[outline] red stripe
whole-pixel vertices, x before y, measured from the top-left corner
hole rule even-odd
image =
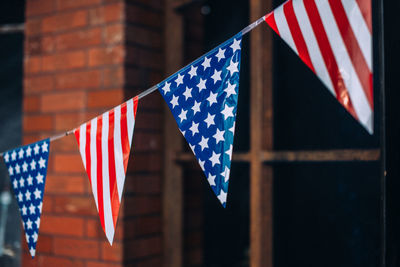
[[[97,161],[97,190],[98,210],[102,227],[105,232],[104,214],[103,193],[103,183],[102,178],[103,180],[102,169],[102,116],[97,117],[97,126],[96,139]]]
[[[274,12],[272,12],[268,14],[264,17],[264,19],[275,32],[279,35],[280,35],[278,28],[276,24],[275,18],[274,16]]]
[[[360,9],[366,23],[368,27],[371,34],[372,34],[372,5],[371,0],[356,0],[357,3]]]
[[[135,96],[133,100],[134,108],[134,118],[136,118],[137,109],[138,105],[138,96]]]
[[[304,4],[309,18],[322,55],[332,81],[336,95],[338,101],[357,119],[359,119],[355,111],[350,98],[342,77],[339,71],[337,63],[324,28],[317,8],[315,4],[314,0],[305,0]]]
[[[78,145],[79,148],[80,145],[80,128],[77,128],[74,132]]]
[[[127,127],[127,110],[126,101],[125,103],[121,105],[121,142],[123,154],[123,160],[125,173],[126,173],[129,156],[130,147],[129,142]]]
[[[110,195],[112,215],[114,225],[114,229],[115,228],[117,220],[119,207],[120,206],[117,186],[116,179],[115,157],[114,152],[114,122],[115,118],[114,114],[114,110],[109,111],[109,125],[108,146],[108,150],[109,158],[108,156],[109,166],[109,175],[110,183],[109,181],[110,191]]]
[[[348,19],[341,1],[333,0],[329,0],[330,5],[337,24],[348,53],[350,57],[356,72],[362,85],[365,94],[369,102],[371,108],[373,111],[373,92],[372,90],[373,86],[370,82],[370,78],[372,74],[369,69],[368,65],[364,57],[360,47],[352,29],[350,23]]]
[[[315,71],[310,58],[308,51],[307,46],[302,33],[295,14],[292,1],[290,1],[285,4],[284,3],[283,9],[289,28],[297,49],[299,57],[303,60],[308,67],[315,73]]]
[[[86,123],[86,140],[85,149],[86,167],[86,172],[87,172],[90,184],[92,184],[91,181],[91,161],[90,148],[91,140],[90,136],[91,128],[91,123],[90,121]]]

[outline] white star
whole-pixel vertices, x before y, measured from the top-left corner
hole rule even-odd
[[[205,150],[204,149],[204,148],[208,148],[208,142],[209,138],[204,138],[204,136],[202,136],[202,138],[200,142],[199,143],[200,147],[201,145],[201,151]]]
[[[205,57],[203,63],[201,65],[203,66],[204,70],[205,71],[208,67],[212,67],[210,66],[211,58],[209,58]]]
[[[22,159],[24,156],[24,150],[21,148],[19,152],[18,151],[19,159]]]
[[[179,73],[175,81],[177,85],[177,87],[181,84],[183,84],[183,81],[184,75],[181,75]]]
[[[37,181],[38,184],[43,183],[43,180],[44,176],[39,173],[38,174],[36,177]]]
[[[32,221],[30,221],[29,217],[26,223],[27,229],[32,229]]]
[[[45,168],[46,160],[45,160],[41,157],[40,156],[39,163],[38,161],[39,165],[40,168]]]
[[[14,172],[13,171],[12,165],[11,167],[10,165],[8,171],[10,176],[12,176]]]
[[[235,122],[234,122],[232,127],[228,129],[230,130],[229,131],[233,132],[231,133],[234,134],[235,128]]]
[[[240,45],[241,41],[239,40],[234,39],[234,41],[232,45],[230,46],[232,49],[234,54],[236,51],[236,50],[240,50],[241,49]]]
[[[212,151],[212,155],[209,160],[210,160],[211,164],[212,162],[212,167],[214,167],[214,165],[219,164],[220,164],[220,159],[219,159],[221,154],[218,154],[214,152],[216,151]]]
[[[48,143],[46,142],[44,142],[41,147],[42,147],[42,153],[47,152],[48,152]]]
[[[171,102],[170,102],[173,107],[171,108],[176,108],[174,107],[178,105],[178,101],[179,97],[178,97],[174,95],[173,94],[172,98]]]
[[[165,95],[167,93],[170,92],[170,87],[171,83],[166,82],[163,88],[162,89],[164,92]]]
[[[195,99],[195,102],[192,108],[193,112],[194,112],[193,116],[198,112],[200,112],[200,106],[201,102],[197,102]]]
[[[204,89],[206,89],[206,83],[207,79],[203,80],[201,77],[200,80],[198,84],[197,85],[198,89],[199,87],[199,92],[200,92]]]
[[[31,155],[32,150],[30,146],[28,146],[28,148],[26,150],[26,156],[28,157],[32,156]]]
[[[232,59],[231,58],[230,64],[227,68],[227,70],[231,71],[230,72],[231,77],[234,73],[239,72],[238,66],[239,62],[234,63]]]
[[[35,147],[33,148],[34,150],[34,154],[36,154],[34,155],[39,154],[39,149],[41,148],[37,145],[39,144],[35,144]]]
[[[40,223],[40,217],[38,217],[35,222],[35,223],[37,227],[37,229],[39,229]]]
[[[9,154],[7,153],[5,153],[3,157],[4,157],[6,163],[10,162],[9,161]]]
[[[190,71],[187,73],[189,74],[191,79],[195,76],[197,75],[197,68],[199,67],[194,67],[192,64]]]
[[[16,153],[14,150],[11,155],[12,161],[15,161],[16,159],[17,154]]]
[[[198,161],[200,166],[203,171],[204,171],[204,167],[205,161],[200,160]]]
[[[36,213],[36,209],[34,205],[31,203],[30,207],[29,205],[29,210],[30,214],[35,214]]]
[[[225,58],[225,50],[227,49],[223,49],[219,48],[218,53],[217,52],[216,56],[218,59],[218,63],[221,59]]]
[[[225,141],[224,136],[225,131],[223,131],[225,130],[221,131],[217,128],[215,135],[213,135],[213,138],[217,139],[216,140],[216,144],[217,144],[221,141]]]
[[[225,104],[225,107],[223,111],[220,112],[224,115],[224,119],[226,120],[230,117],[234,117],[233,112],[234,107],[229,107],[229,106]]]
[[[13,184],[14,189],[17,189],[18,187],[18,183],[17,179],[14,179]]]
[[[179,116],[178,117],[180,118],[180,122],[182,122],[182,121],[187,119],[186,113],[187,115],[187,110],[183,110],[183,108]]]
[[[26,232],[25,236],[28,243],[29,243],[29,236]],[[25,227],[25,226],[24,225],[24,227]]]
[[[225,170],[221,173],[221,177],[222,176],[224,177],[224,181],[227,182],[229,179],[230,173],[230,169],[226,166],[225,165]]]
[[[35,255],[35,249],[33,247],[30,249],[30,253],[33,258]]]
[[[22,215],[27,215],[27,209],[25,205],[23,205],[22,210]]]
[[[207,97],[207,101],[209,101],[209,105],[212,106],[213,103],[217,103],[217,95],[219,94],[215,93],[215,94],[210,91],[210,94],[208,98]]]
[[[193,136],[197,133],[199,133],[198,129],[199,123],[194,123],[196,122],[192,121],[192,126],[188,129],[192,132],[192,136]]]
[[[228,81],[227,86],[224,90],[226,93],[226,98],[230,97],[232,95],[236,95],[236,89],[235,91],[236,85],[235,83],[233,84],[230,83],[230,81]]]
[[[30,162],[31,171],[34,170],[36,170],[36,162],[33,158],[31,164]]]
[[[32,183],[33,179],[30,174],[27,179],[26,179],[28,183],[28,185],[33,185],[33,181]]]
[[[215,181],[216,176],[215,175],[211,175],[211,173],[210,173],[207,179],[211,187],[212,186],[216,186]]]
[[[33,241],[36,242],[37,242],[38,236],[36,232],[34,232],[34,234],[32,236]]]
[[[36,199],[40,199],[41,197],[41,192],[40,189],[39,191],[37,187],[34,192],[35,198]]]
[[[185,136],[185,132],[187,131],[182,131],[179,129],[181,132],[183,136]]]
[[[41,201],[39,205],[38,204],[38,208],[41,214],[42,211],[42,207],[43,203]],[[40,224],[40,219],[39,222]],[[39,225],[38,224],[38,226],[39,226]]]
[[[186,89],[184,93],[182,94],[185,96],[185,100],[187,100],[187,99],[192,97],[191,93],[192,89],[193,88],[186,87]]]
[[[14,167],[17,175],[18,174],[20,173],[20,165],[19,167],[18,162],[15,167]]]
[[[221,189],[220,193],[217,198],[219,199],[222,204],[226,203],[227,193],[226,193]]]
[[[225,151],[225,155],[226,153],[231,161],[232,156],[233,146],[233,145],[231,144],[228,150]]]
[[[27,172],[28,170],[28,164],[24,161],[23,165],[22,166],[23,172]]]
[[[209,112],[208,115],[206,119],[205,118],[204,122],[207,123],[207,127],[208,129],[211,125],[215,125],[215,120],[214,122],[215,115],[211,115]]]
[[[219,71],[215,70],[213,75],[210,77],[214,80],[214,84],[215,84],[219,81],[221,81],[221,75],[222,71]]]
[[[24,179],[21,177],[19,181],[20,185],[20,187],[24,187]]]
[[[19,191],[18,197],[18,201],[21,202],[23,201],[23,194],[20,192]]]
[[[195,145],[193,145],[189,144],[190,147],[193,152],[194,152],[195,149]]]
[[[26,201],[31,200],[31,194],[29,190],[27,190],[25,194]]]

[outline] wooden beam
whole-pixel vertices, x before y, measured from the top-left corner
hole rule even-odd
[[[163,196],[163,260],[164,258],[163,266],[168,267],[178,267],[182,266],[183,257],[182,255],[183,247],[182,243],[183,235],[183,193],[182,170],[176,162],[174,152],[181,149],[182,145],[179,131],[175,121],[167,105],[165,105],[164,126],[164,167]],[[183,51],[183,20],[181,16],[175,12],[175,0],[166,0],[165,23],[165,35],[166,57],[165,66],[166,74],[170,74],[178,70],[183,65],[183,54],[175,51]]]

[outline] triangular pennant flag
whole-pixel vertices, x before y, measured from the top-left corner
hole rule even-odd
[[[322,1],[314,0],[289,0],[264,17],[265,20],[270,26],[298,55],[319,78],[337,99],[367,130],[371,135],[373,132],[373,114],[374,108],[373,93],[372,38],[371,7],[371,0],[326,0]]]
[[[238,97],[241,48],[241,34],[238,34],[189,65],[179,71],[158,85],[159,90],[169,107],[182,133],[196,157],[212,189],[225,208],[226,202],[230,172]]]
[[[20,209],[26,239],[32,259],[35,255],[40,223],[40,217],[42,212],[43,196],[44,193],[50,144],[50,140],[46,139],[29,145],[5,152],[3,156],[5,163],[7,167],[12,186]]]
[[[138,98],[135,97],[107,112],[88,122],[83,124],[75,130],[75,136],[78,143],[80,152],[84,166],[88,175],[96,205],[99,214],[101,225],[110,244],[112,244],[113,240],[121,201],[133,134],[138,103]]]

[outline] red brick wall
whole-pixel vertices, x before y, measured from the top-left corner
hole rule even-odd
[[[24,144],[73,128],[108,109],[121,103],[138,92],[160,81],[163,75],[162,62],[163,57],[162,0],[135,1],[111,0],[26,0],[26,11],[24,78]],[[37,256],[32,261],[23,240],[23,266],[97,266],[159,266],[162,260],[161,205],[161,126],[161,98],[155,93],[139,102],[138,113],[125,188],[114,244],[110,247],[101,228],[91,190],[79,155],[78,148],[73,136],[66,137],[52,143],[45,192],[43,211],[37,248]]]

